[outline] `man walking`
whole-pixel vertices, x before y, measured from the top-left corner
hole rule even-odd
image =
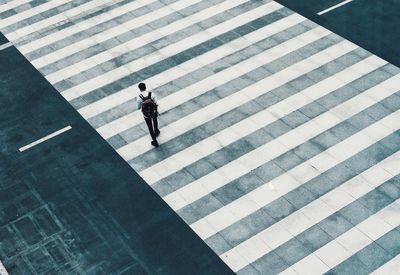
[[[160,146],[156,138],[160,133],[158,127],[158,123],[157,119],[158,115],[158,106],[156,97],[150,92],[148,92],[147,96],[143,96],[146,91],[146,87],[145,83],[139,83],[138,87],[141,93],[137,98],[137,108],[141,110],[143,114],[144,118],[149,130],[152,140],[151,144],[156,147]]]

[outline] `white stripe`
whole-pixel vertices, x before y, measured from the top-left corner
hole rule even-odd
[[[387,172],[384,177],[379,177],[367,178],[367,175],[383,169],[390,169],[389,171],[394,174],[400,173],[400,151],[365,171],[344,183],[343,184],[315,200],[259,233],[253,236],[220,256],[235,272],[239,270],[270,252],[328,217],[384,183],[393,176]],[[244,259],[240,262],[232,262],[234,254],[239,255]],[[385,166],[384,164],[394,162],[398,165]],[[258,249],[250,249],[253,247],[258,245]],[[281,196],[285,194],[276,194],[276,196]]]
[[[397,256],[380,267],[370,274],[373,275],[397,275],[399,274],[400,266],[400,255],[397,255]]]
[[[318,15],[322,15],[331,11],[348,3],[352,2],[354,0],[347,0],[345,1],[344,1],[333,6],[329,8],[317,13]]]
[[[22,152],[37,145],[46,141],[67,131],[73,128],[71,126],[67,126],[63,128],[44,137],[27,145],[20,148],[19,149],[20,152]]]
[[[79,22],[79,24],[74,24],[55,33],[44,34],[39,38],[24,45],[18,47],[19,51],[24,54],[30,53],[42,47],[50,45],[52,43],[60,41],[71,35],[75,34],[82,31],[86,31],[95,26],[110,20],[111,19],[119,16],[140,7],[140,5],[144,1],[135,1],[118,7],[106,13],[102,13],[96,16],[87,19],[83,21]],[[153,0],[148,0],[143,3],[149,2],[149,3]],[[118,0],[119,3],[125,0]]]
[[[0,262],[0,275],[9,275],[9,274],[5,268],[1,261]]]
[[[102,75],[89,80],[61,93],[68,101],[88,93],[105,85],[112,83],[141,69],[154,64],[168,57],[183,51],[201,43],[211,38],[210,33],[214,36],[224,33],[248,22],[258,17],[260,12],[265,12],[269,13],[283,7],[275,2],[271,2],[267,4],[242,14],[211,28],[161,49],[155,53],[146,56],[138,60],[129,63],[124,66],[108,72]]]
[[[220,149],[221,145],[225,146],[238,140],[279,119],[288,112],[292,112],[310,103],[315,100],[305,96],[300,92],[280,102],[273,106],[253,115],[210,137],[168,158],[164,159],[160,162],[140,172],[141,177],[149,184],[153,184],[158,181],[182,169],[182,165],[187,166],[196,161]],[[309,90],[318,91],[316,94],[319,98],[347,84],[336,80],[342,75],[352,75],[352,78],[347,80],[354,80],[358,78],[359,74],[351,74],[355,69],[363,67],[365,62],[369,63],[367,59],[347,68],[341,72],[315,84],[307,88],[304,92]],[[270,109],[284,109],[285,113],[272,114]],[[333,59],[347,53],[338,51],[336,56],[329,56]],[[331,84],[328,89],[321,89],[320,87],[325,86],[325,82]],[[181,160],[185,160],[183,164]],[[352,50],[349,47],[348,51]],[[324,61],[329,63],[329,60]]]
[[[6,3],[1,3],[0,6],[0,12],[4,12],[12,9],[20,5],[30,2],[32,0],[15,0],[13,1],[9,1]]]
[[[123,23],[87,38],[74,43],[63,48],[59,49],[32,61],[32,64],[37,68],[41,68],[52,63],[69,57],[69,56],[84,50],[92,46],[103,42],[111,38],[116,37],[121,34],[125,33],[129,30],[143,26],[167,15],[175,13],[174,6],[182,6],[182,2],[176,2],[170,6],[166,6],[153,12],[136,17],[129,21]],[[132,51],[147,43],[146,38],[151,37],[159,38],[161,35],[157,29],[142,36],[136,37],[130,41],[119,45],[105,52],[97,54],[72,65],[46,75],[46,77],[52,84],[74,75],[76,70],[71,70],[71,67],[76,67],[82,71],[88,69],[92,66],[96,66],[101,63],[111,59],[126,52]],[[189,0],[184,2],[185,4],[183,8],[201,1],[202,0]],[[170,25],[177,25],[173,23]],[[115,53],[115,55],[109,53]]]
[[[0,29],[3,29],[11,25],[22,21],[28,18],[50,9],[69,2],[69,0],[54,0],[43,4],[21,12],[9,17],[2,20],[0,20]]]
[[[164,127],[166,128],[161,139],[161,143],[172,139],[229,111],[256,98],[261,95],[299,76],[318,67],[321,61],[329,56],[329,52],[333,54],[338,51],[343,51],[342,47],[344,48],[353,46],[344,41],[297,63],[279,72],[265,78],[237,92],[211,104]],[[143,137],[116,150],[125,160],[129,160],[151,149],[148,145],[148,137]],[[265,52],[266,56],[258,62],[268,62],[274,60],[279,54],[279,47],[272,51]],[[246,61],[242,63],[244,67],[239,67],[235,73],[238,77],[245,68],[252,65]],[[232,74],[219,79],[215,80],[218,84],[222,84],[231,80]],[[208,83],[204,81],[203,91],[211,88],[213,82]],[[189,100],[197,95],[191,94],[192,90],[189,89],[185,95]],[[313,35],[310,31],[307,34],[313,40],[320,38],[319,35]],[[286,48],[281,51],[291,51],[291,48]],[[298,43],[302,43],[298,36]],[[307,41],[311,42],[309,37]],[[291,40],[292,43],[297,40]]]
[[[318,29],[307,32],[298,37],[293,38],[273,48],[267,50],[244,61],[234,65],[211,76],[195,83],[169,96],[165,97],[161,100],[162,110],[165,111],[171,109],[196,96],[200,95],[208,90],[216,87],[221,84],[228,78],[233,79],[260,66],[262,60],[263,65],[273,58],[274,60],[288,53],[295,49],[300,48],[307,43],[300,38],[303,38],[308,41],[316,41],[318,37],[313,34],[318,32]],[[78,110],[81,115],[86,118],[92,117],[102,112],[107,108],[111,108],[128,100],[133,98],[136,94],[132,92],[132,88],[130,87],[89,105]],[[234,51],[229,46],[241,44],[245,47],[249,45],[245,38],[233,41],[222,49],[218,46],[219,52],[211,51],[199,57],[202,58],[200,63],[195,64],[196,66],[190,68],[193,69],[204,66],[204,63],[209,60],[205,58],[218,59],[226,55],[230,54]],[[161,74],[169,76],[176,77],[172,72],[164,72]],[[173,80],[164,77],[163,82],[167,83]],[[174,70],[183,71],[180,67],[174,67]],[[216,55],[224,49],[228,49],[221,54]],[[259,39],[265,39],[265,36],[259,36]],[[279,48],[284,48],[284,50],[278,52]],[[132,125],[138,125],[138,121],[133,121],[137,124]],[[294,48],[289,49],[289,45]],[[273,56],[271,53],[277,53]],[[153,81],[150,82],[154,85]],[[281,29],[276,31],[281,31]],[[197,62],[197,60],[192,61]],[[149,82],[149,80],[144,81]]]
[[[6,42],[8,43],[2,44],[0,46],[0,51],[10,47],[14,45],[10,42]]]
[[[253,213],[274,200],[298,187],[302,182],[306,182],[312,178],[317,176],[340,163],[337,159],[343,159],[347,158],[349,154],[352,154],[352,150],[342,153],[343,147],[348,148],[350,143],[354,142],[354,140],[360,140],[360,143],[356,145],[365,148],[366,144],[369,145],[374,141],[395,131],[384,127],[380,133],[373,132],[379,127],[382,129],[381,125],[376,123],[342,142],[306,161],[300,165],[290,170],[288,175],[286,173],[274,179],[267,185],[263,185],[234,201],[192,224],[191,227],[201,238],[205,239],[224,229],[250,214]],[[381,121],[383,123],[400,118],[398,113],[389,116]],[[303,171],[306,175],[300,175],[303,179],[299,182],[295,175]],[[245,204],[249,205],[245,211],[240,207]],[[205,229],[207,224],[212,229]],[[371,134],[375,134],[372,139]]]
[[[90,57],[70,66],[46,75],[46,77],[50,82],[55,83],[64,79],[66,79],[74,75],[74,70],[70,70],[70,67],[75,66],[80,68],[80,70],[87,70],[96,66],[102,63],[110,60],[125,53],[133,51],[147,44],[150,44],[161,38],[170,34],[186,28],[187,27],[202,21],[219,13],[246,2],[248,0],[234,0],[232,1],[228,1],[215,5],[174,22],[161,28],[137,37],[123,44],[119,45],[108,52],[103,52]],[[59,59],[62,56],[67,56],[71,53],[67,52],[65,53],[60,53]],[[110,52],[115,53],[115,55],[110,55]]]
[[[300,274],[308,275],[306,266],[309,261],[310,263],[310,258],[318,259],[325,264],[325,268],[319,270],[320,274],[328,271],[332,268],[338,265],[389,232],[400,225],[400,199],[399,199],[362,222],[344,233],[334,240],[325,245],[313,253],[304,258],[290,267]]]
[[[204,66],[212,63],[223,57],[245,48],[253,44],[292,26],[304,20],[304,18],[295,14],[270,24],[263,28],[246,35],[238,38],[230,42],[212,50],[202,55],[189,60],[184,63],[143,81],[151,85],[151,91],[182,76],[182,72],[186,75]],[[90,118],[127,101],[134,98],[137,94],[133,93],[130,87],[101,99],[78,110],[83,117]],[[173,107],[167,107],[163,105],[163,110],[169,109]],[[169,102],[167,103],[177,106],[174,102]],[[174,77],[174,79],[168,78],[164,75]],[[133,124],[127,128],[129,128],[138,124]],[[130,123],[137,123],[136,120]],[[130,119],[126,121],[129,123]]]
[[[304,124],[281,136],[263,145],[249,153],[238,158],[224,166],[164,197],[164,199],[174,210],[178,210],[200,198],[234,180],[265,163],[286,152],[292,149],[311,138],[327,130],[335,125],[368,107],[374,105],[375,101],[369,98],[369,94],[382,97],[382,99],[394,93],[395,87],[391,91],[382,89],[382,85],[367,91],[334,108]],[[314,161],[320,157],[315,157],[290,170],[290,174],[294,175],[298,179],[309,180],[311,176],[319,174],[319,171],[325,171],[337,163],[337,161],[332,161],[326,153],[330,152],[330,148],[322,156],[327,158],[321,163]],[[265,194],[267,186],[261,186],[241,198],[248,197],[256,201],[261,205],[269,197],[260,197],[260,194]],[[278,183],[282,186],[279,182],[291,179],[286,172],[285,174],[271,181],[272,184]],[[220,229],[224,228],[235,221],[235,218],[231,221],[227,219],[226,224],[219,223]],[[347,107],[350,111],[337,117],[337,111]],[[394,126],[398,127],[399,122],[394,122]],[[386,131],[393,130],[391,125]],[[342,157],[347,156],[343,151]],[[235,202],[230,204],[234,208]],[[219,212],[226,211],[221,208]],[[361,142],[358,146],[364,146]],[[335,156],[340,152],[335,152]],[[316,168],[309,168],[312,166]]]
[[[7,37],[12,41],[33,33],[38,32],[42,29],[49,26],[54,25],[61,22],[66,20],[69,21],[73,17],[79,14],[81,14],[96,8],[96,7],[101,5],[105,0],[93,0],[70,9],[49,17],[45,19],[32,24],[30,24],[17,30],[14,32],[9,33]]]
[[[238,38],[241,42],[239,46],[236,39],[232,41],[195,58],[189,60],[184,63],[174,67],[168,70],[149,78],[143,81],[149,84],[150,90],[155,90],[163,85],[203,67],[244,48],[252,44],[269,37],[283,30],[293,26],[304,20],[304,17],[293,14],[247,35]],[[120,91],[86,106],[78,110],[81,115],[87,119],[95,116],[110,109],[135,98],[136,94],[132,92],[132,88],[128,88]],[[135,110],[121,117],[98,128],[97,131],[106,139],[114,135],[122,132],[137,125],[142,122],[140,111]],[[178,95],[174,95],[167,96],[160,100],[160,110],[163,111],[173,108],[182,103],[180,97],[184,92],[177,92]]]

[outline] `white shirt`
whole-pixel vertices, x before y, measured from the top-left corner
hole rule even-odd
[[[141,109],[143,101],[141,97],[139,95],[136,100],[137,104],[137,109]],[[152,91],[151,98],[158,107],[157,97],[156,99],[156,97]],[[141,94],[146,98],[148,97],[148,92],[146,95],[146,92],[142,92]]]

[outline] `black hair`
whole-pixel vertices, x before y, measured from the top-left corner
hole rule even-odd
[[[145,83],[141,82],[143,83],[139,83],[138,86],[139,90],[140,88],[140,91],[145,91],[146,90],[146,86]]]

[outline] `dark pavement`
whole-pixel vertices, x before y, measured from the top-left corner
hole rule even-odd
[[[304,1],[292,0],[277,0],[279,3],[288,7],[319,24],[338,34],[395,65],[400,67],[400,0],[394,0],[374,1],[368,0],[355,0],[334,10],[319,16],[317,13],[344,1],[342,0],[308,0]]]

